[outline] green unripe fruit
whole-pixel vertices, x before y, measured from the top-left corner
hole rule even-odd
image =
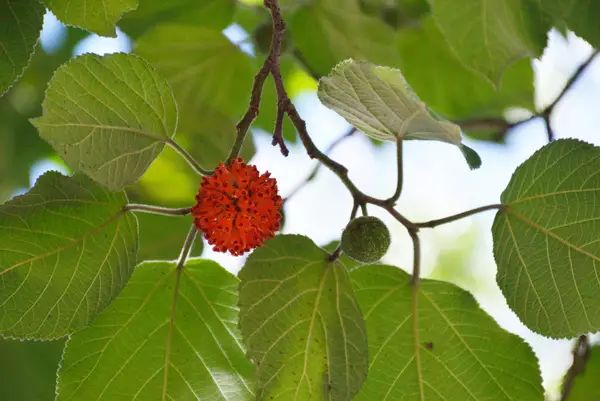
[[[369,216],[362,216],[351,221],[344,230],[341,241],[341,247],[342,251],[352,258],[358,261],[368,263],[374,262],[380,259],[387,251],[389,247],[391,239],[389,230],[381,220],[375,217]]]

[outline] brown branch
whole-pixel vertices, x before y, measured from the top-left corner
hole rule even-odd
[[[486,211],[491,210],[498,210],[504,207],[502,204],[492,204],[473,209],[460,213],[443,218],[419,223],[414,223],[415,226],[421,228],[433,228],[437,226],[455,221],[466,217]]]
[[[259,114],[262,92],[266,80],[273,69],[273,65],[279,63],[279,59],[285,26],[280,26],[284,21],[280,18],[272,18],[273,24],[273,33],[269,52],[263,64],[255,76],[253,83],[250,101],[246,112],[240,121],[236,124],[236,138],[229,155],[226,164],[230,164],[239,154],[246,135],[252,123]],[[265,6],[271,10],[272,6],[273,0],[265,0]],[[274,6],[278,9],[277,4]]]
[[[566,401],[570,394],[575,379],[579,374],[583,373],[590,355],[590,344],[587,336],[583,335],[578,338],[578,339],[573,349],[573,361],[565,376],[561,393],[560,401]]]

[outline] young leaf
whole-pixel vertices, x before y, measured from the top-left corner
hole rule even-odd
[[[77,400],[81,401],[182,400],[253,401],[252,384],[253,367],[245,358],[237,330],[237,279],[214,262],[206,260],[189,260],[183,269],[177,269],[175,263],[161,262],[148,262],[138,266],[123,293],[99,317],[91,326],[73,335],[68,342],[59,372],[57,401]]]
[[[415,334],[412,292],[409,275],[396,267],[379,265],[358,267],[351,275],[359,303],[364,312],[368,330],[370,363],[368,379],[355,400],[360,401],[382,400],[402,400],[409,401],[438,400],[543,401],[543,390],[537,361],[531,349],[518,337],[503,330],[484,312],[480,309],[471,295],[452,284],[431,280],[421,280],[418,291],[417,330]]]
[[[287,235],[275,237],[253,253],[240,273],[240,325],[244,341],[248,349],[248,355],[257,367],[257,400],[313,400],[350,401],[359,390],[367,374],[367,339],[363,318],[355,300],[350,281],[344,266],[337,262],[329,263],[327,254],[306,237]]]
[[[542,148],[516,170],[501,199],[506,208],[498,212],[492,230],[494,242],[494,254],[498,266],[497,281],[509,305],[529,328],[544,335],[554,337],[572,337],[600,329],[600,225],[600,149],[584,142],[570,139],[556,141]]]
[[[539,9],[534,3],[529,0],[429,0],[434,17],[450,45],[465,65],[480,73],[496,85],[500,83],[504,70],[518,59],[525,57],[538,57],[542,52],[546,43],[546,33],[549,28],[544,22]]]
[[[55,172],[49,172],[40,178],[31,191],[0,206],[0,295],[0,334],[11,337],[45,339],[58,338],[86,325],[117,295],[128,279],[135,263],[138,245],[138,229],[135,217],[122,211],[127,201],[124,193],[109,193],[84,176],[65,177]]]
[[[138,5],[138,0],[44,0],[45,4],[61,21],[67,25],[79,27],[104,36],[116,37],[115,25],[124,13],[136,9]]]
[[[31,121],[38,129],[42,138],[49,142],[61,157],[73,168],[84,173],[111,190],[119,190],[136,181],[144,172],[174,134],[177,122],[177,108],[170,87],[147,62],[136,56],[124,54],[112,54],[104,57],[88,54],[74,59],[60,67],[50,81],[43,104],[43,115]]]
[[[346,60],[337,65],[328,76],[321,79],[319,84],[318,95],[323,104],[335,111],[346,119],[349,123],[375,139],[395,141],[401,139],[437,140],[453,144],[463,149],[460,127],[440,118],[429,110],[426,106],[412,90],[399,70],[387,67],[377,66],[365,61]],[[471,168],[477,168],[477,159],[470,151],[464,155]]]
[[[24,71],[32,56],[42,27],[44,9],[38,0],[0,0],[0,96],[5,93]]]

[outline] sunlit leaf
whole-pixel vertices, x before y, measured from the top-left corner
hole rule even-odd
[[[453,49],[465,65],[480,73],[496,85],[500,83],[504,70],[518,59],[525,57],[536,57],[540,55],[546,44],[546,33],[549,27],[545,24],[538,8],[529,0],[429,0],[434,17],[444,35]]]
[[[56,374],[64,345],[64,341],[42,342],[25,342],[18,340],[0,340],[0,395],[0,399],[10,401],[54,401],[55,395]]]
[[[100,35],[115,37],[116,33],[115,26],[123,14],[137,8],[138,0],[43,0],[47,6],[64,24],[79,27],[91,31]]]
[[[117,190],[136,181],[144,172],[174,134],[177,122],[177,108],[169,84],[158,75],[152,67],[139,57],[125,54],[114,54],[102,57],[89,54],[77,58],[60,67],[50,82],[43,105],[43,115],[31,121],[38,129],[41,135],[71,167],[84,173],[110,189]]]
[[[506,207],[497,214],[492,231],[494,239],[494,253],[498,266],[497,281],[509,305],[529,328],[544,335],[554,337],[573,337],[581,334],[600,330],[600,214],[600,150],[592,145],[575,140],[557,140],[537,152],[517,169],[501,198],[502,202]]]
[[[137,267],[129,283],[122,293],[91,326],[73,335],[68,342],[59,373],[57,401],[76,400],[84,401],[179,400],[252,401],[253,367],[245,358],[237,328],[237,279],[214,262],[203,260],[191,260],[181,269],[176,269],[175,263],[161,262],[145,263]]]
[[[29,62],[37,43],[42,25],[44,10],[43,6],[36,0],[0,0],[0,96],[4,94],[23,72]]]
[[[320,80],[318,95],[323,104],[340,114],[351,124],[366,134],[376,139],[394,141],[401,139],[437,140],[453,144],[459,147],[472,168],[478,168],[481,162],[476,154],[461,143],[461,130],[457,125],[440,118],[429,110],[409,86],[400,70],[376,65],[363,61],[346,60],[337,65],[328,76]]]
[[[415,332],[415,317],[410,276],[398,268],[390,266],[374,265],[360,267],[351,273],[359,304],[364,312],[368,330],[370,363],[369,376],[363,388],[355,400],[360,401],[383,400],[399,400],[412,401],[435,400],[542,401],[544,397],[538,363],[532,351],[524,341],[500,328],[491,317],[481,310],[471,295],[452,284],[431,280],[421,280],[418,291],[417,326],[419,330]]]
[[[325,400],[340,401],[351,400],[361,386],[367,374],[367,345],[366,333],[361,313],[356,303],[349,278],[343,265],[338,262],[328,262],[328,253],[319,248],[305,236],[278,236],[253,253],[240,273],[240,325],[249,356],[257,368],[257,400]]]
[[[66,177],[56,172],[49,172],[41,177],[31,191],[0,206],[0,313],[0,333],[5,336],[48,339],[58,338],[86,325],[115,297],[127,281],[135,263],[138,244],[137,223],[134,216],[123,212],[127,199],[123,193],[110,193],[83,176]]]

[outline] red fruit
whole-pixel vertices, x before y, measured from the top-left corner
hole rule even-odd
[[[213,245],[213,249],[218,252],[228,252],[236,256],[240,255],[263,244],[267,239],[272,238],[280,226],[282,199],[278,194],[277,183],[275,179],[270,177],[269,171],[260,175],[255,166],[245,164],[239,157],[228,166],[220,164],[212,175],[203,177],[199,191],[196,197],[197,203],[192,209],[195,224],[203,233],[209,244]]]

